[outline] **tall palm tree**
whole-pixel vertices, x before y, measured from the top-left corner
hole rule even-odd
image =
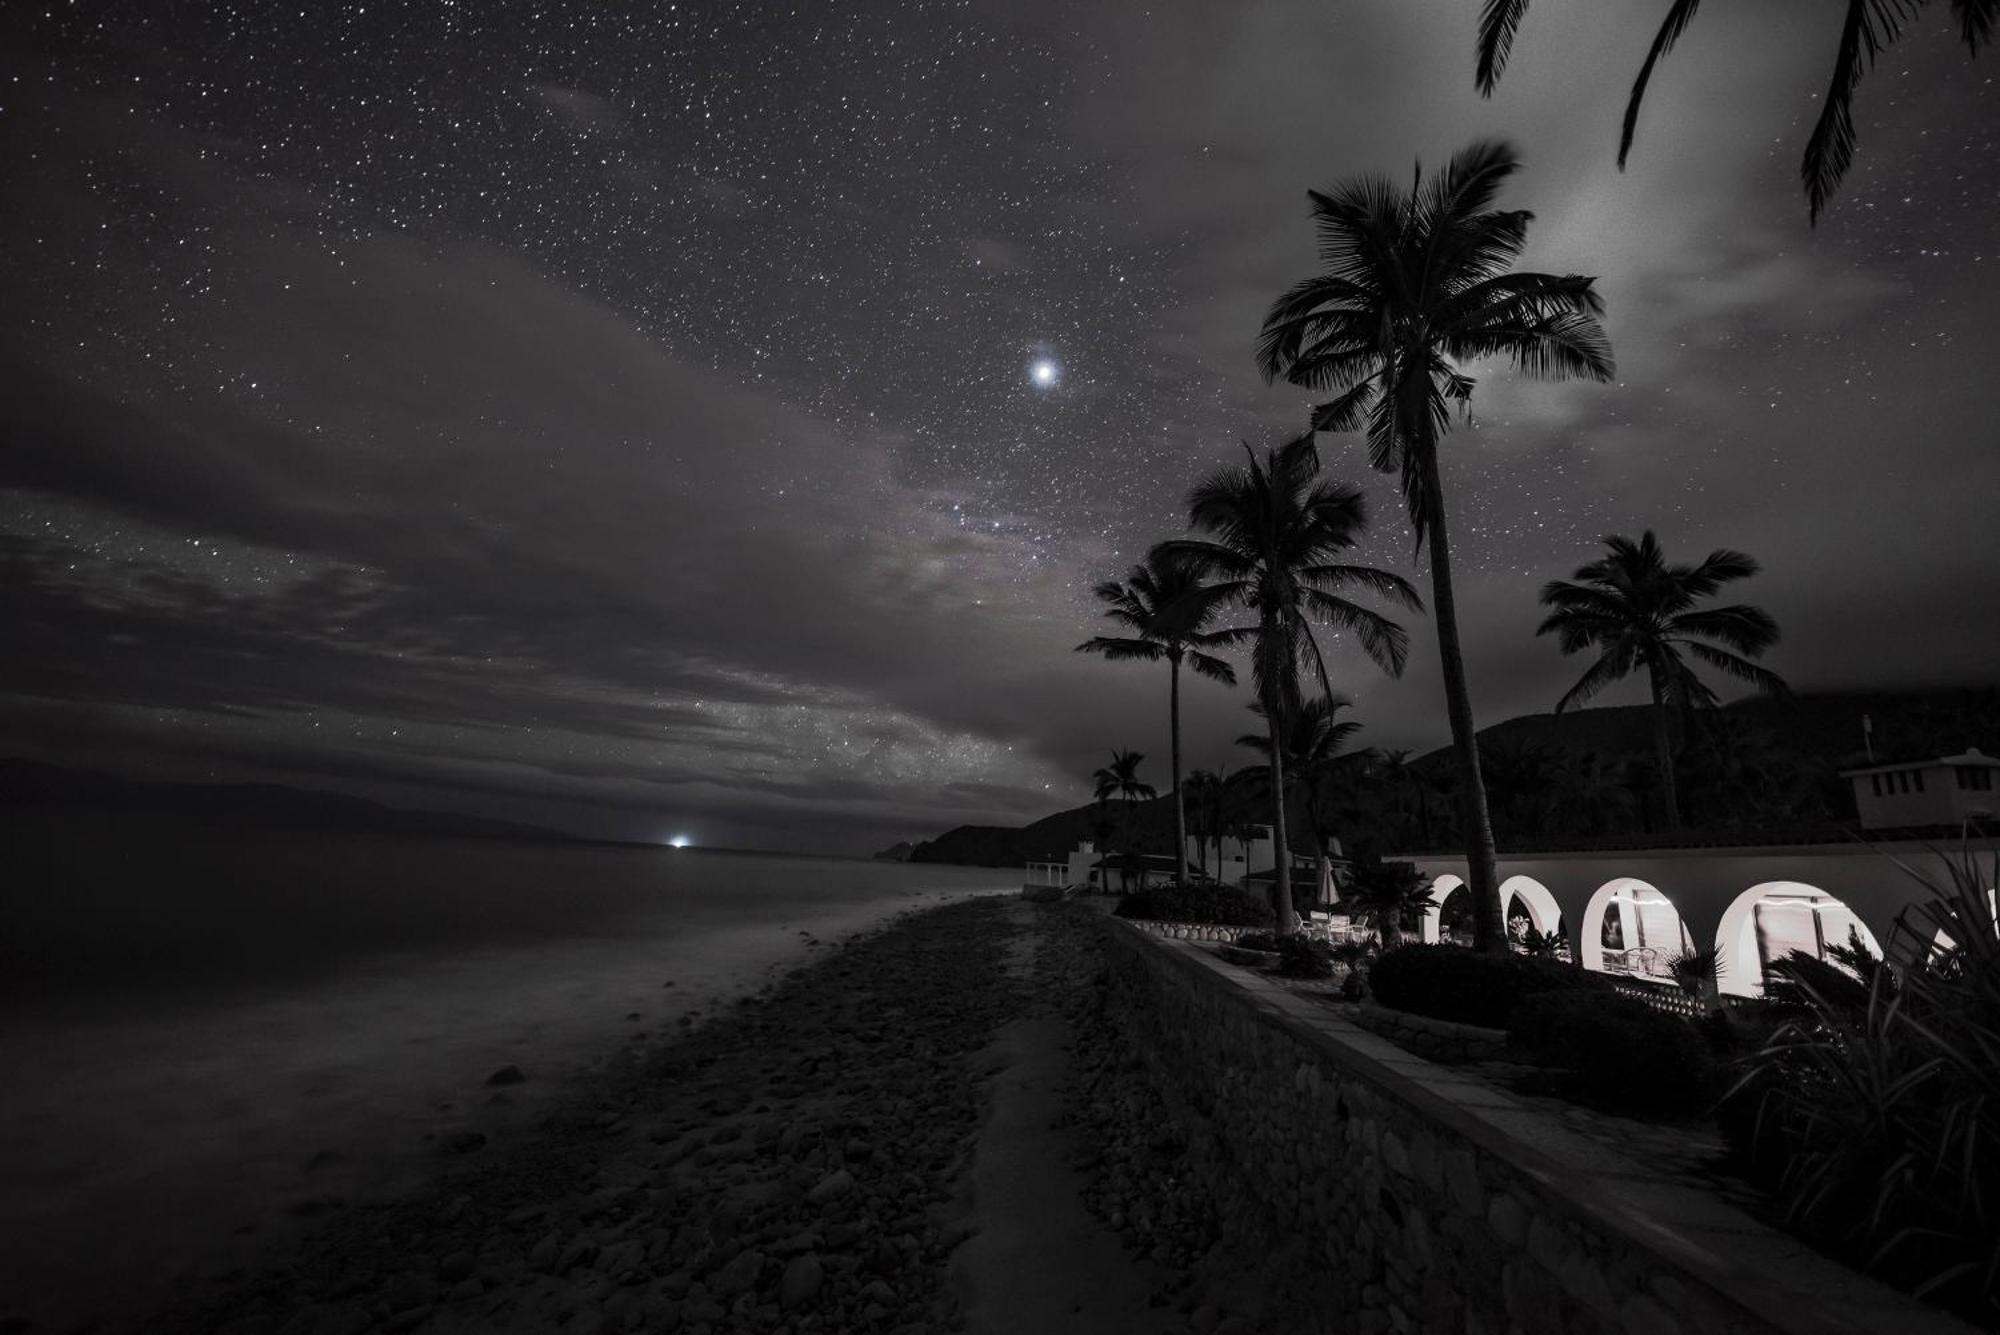
[[[1219,880],[1221,840],[1225,831],[1224,804],[1224,782],[1220,775],[1210,770],[1200,769],[1189,772],[1184,782],[1190,819],[1189,824],[1201,854],[1199,870],[1204,877],[1209,876],[1205,851],[1212,840],[1217,853]]]
[[[1655,747],[1664,816],[1669,833],[1680,829],[1670,714],[1717,703],[1714,693],[1696,676],[1688,657],[1772,695],[1787,695],[1787,686],[1776,673],[1751,661],[1778,641],[1778,627],[1767,611],[1745,604],[1699,607],[1725,584],[1755,575],[1759,567],[1752,557],[1726,548],[1713,551],[1698,565],[1669,565],[1652,530],[1636,541],[1615,534],[1604,538],[1608,555],[1577,569],[1571,581],[1550,581],[1540,592],[1540,602],[1552,610],[1536,632],[1555,635],[1565,655],[1595,648],[1600,655],[1556,705],[1557,714],[1642,668],[1648,675],[1654,711]]]
[[[1342,778],[1338,762],[1345,757],[1347,744],[1363,727],[1358,721],[1338,718],[1340,711],[1351,708],[1353,702],[1342,696],[1317,696],[1304,700],[1283,729],[1284,771],[1292,803],[1289,810],[1302,818],[1313,841],[1317,885],[1312,899],[1323,902],[1331,877],[1331,840],[1337,799],[1341,796]],[[1268,732],[1241,735],[1236,742],[1269,757],[1273,740]],[[1251,709],[1269,723],[1264,707],[1253,703]]]
[[[1111,660],[1167,661],[1170,668],[1170,714],[1172,791],[1174,797],[1177,881],[1187,881],[1187,824],[1181,780],[1180,672],[1183,661],[1196,673],[1232,686],[1237,680],[1232,665],[1204,649],[1230,643],[1237,633],[1229,630],[1209,632],[1201,628],[1214,609],[1200,607],[1188,598],[1200,584],[1200,574],[1185,562],[1174,560],[1161,545],[1149,550],[1143,563],[1131,568],[1125,581],[1107,580],[1094,587],[1094,596],[1107,605],[1104,615],[1133,633],[1120,637],[1097,636],[1077,646],[1077,651],[1099,653]]]
[[[1131,811],[1136,801],[1156,799],[1158,790],[1138,777],[1138,766],[1144,761],[1144,754],[1129,750],[1113,750],[1111,764],[1094,772],[1094,801],[1106,803],[1115,798],[1123,801],[1125,810],[1124,837],[1127,844],[1126,857],[1120,859],[1121,888],[1129,890],[1129,857],[1132,851]]]
[[[1420,170],[1407,192],[1377,174],[1350,180],[1326,192],[1309,192],[1324,272],[1299,283],[1273,303],[1258,340],[1257,357],[1263,374],[1335,396],[1312,410],[1313,431],[1365,430],[1370,462],[1377,470],[1397,472],[1419,547],[1430,546],[1432,591],[1449,719],[1459,764],[1463,823],[1478,945],[1488,951],[1506,951],[1490,820],[1480,776],[1474,724],[1457,624],[1438,448],[1456,405],[1466,406],[1475,384],[1464,363],[1505,356],[1522,372],[1540,378],[1610,379],[1614,363],[1598,318],[1603,307],[1590,277],[1506,272],[1524,244],[1531,213],[1490,208],[1500,187],[1518,168],[1517,155],[1503,142],[1475,142],[1426,180]]]
[[[1853,157],[1856,142],[1852,105],[1859,81],[1884,48],[1898,40],[1906,23],[1923,8],[1927,0],[1847,0],[1832,76],[1817,123],[1809,139],[1800,170],[1814,224],[1837,189]],[[1476,82],[1482,94],[1490,97],[1502,73],[1530,0],[1486,0],[1479,23]],[[1639,111],[1657,62],[1673,47],[1694,18],[1701,0],[1673,0],[1642,64],[1624,112],[1617,165],[1623,170],[1633,142]],[[1975,57],[2000,24],[2000,0],[1951,0],[1950,7],[1961,38]]]
[[[1309,624],[1315,620],[1352,634],[1365,653],[1392,675],[1401,675],[1407,652],[1407,635],[1395,621],[1342,595],[1344,590],[1362,590],[1406,607],[1421,607],[1416,591],[1399,574],[1338,559],[1355,545],[1366,526],[1366,506],[1359,490],[1322,479],[1317,451],[1309,434],[1266,449],[1261,459],[1246,443],[1247,466],[1222,469],[1201,480],[1188,496],[1191,525],[1207,537],[1167,543],[1174,557],[1187,560],[1213,581],[1192,595],[1197,607],[1235,606],[1253,613],[1257,621],[1252,650],[1252,677],[1259,702],[1282,731],[1300,704],[1300,671],[1311,669],[1325,695],[1332,693],[1325,662]],[[1295,931],[1284,807],[1283,747],[1272,747],[1269,762],[1272,796],[1276,914],[1279,933]]]

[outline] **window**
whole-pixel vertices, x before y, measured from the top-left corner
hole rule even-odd
[[[1913,771],[1914,788],[1916,792],[1921,793],[1924,791],[1924,772],[1921,770]]]
[[[1880,774],[1870,775],[1871,784],[1874,796],[1879,798],[1883,795],[1882,778]]]
[[[1991,791],[1993,787],[1993,770],[1982,766],[1958,766],[1956,770],[1957,784],[1960,789],[1971,791]]]

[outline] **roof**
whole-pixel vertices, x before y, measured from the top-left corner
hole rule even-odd
[[[1840,777],[1863,777],[1874,774],[1922,768],[1959,767],[1968,766],[2000,769],[2000,758],[1985,755],[1976,747],[1970,747],[1962,754],[1944,757],[1911,759],[1839,771]]]

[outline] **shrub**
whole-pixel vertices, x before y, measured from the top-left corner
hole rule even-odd
[[[1280,949],[1279,938],[1269,931],[1244,932],[1236,938],[1233,944],[1242,949],[1271,953],[1277,953]]]
[[[1499,1028],[1507,1027],[1517,1003],[1524,997],[1550,991],[1586,990],[1599,997],[1612,991],[1608,980],[1572,965],[1540,957],[1491,954],[1457,946],[1409,945],[1385,952],[1374,964],[1367,980],[1370,991],[1383,1005],[1442,1020]]]
[[[1166,885],[1141,890],[1122,897],[1115,911],[1118,916],[1137,919],[1231,926],[1259,927],[1270,924],[1274,916],[1268,902],[1261,896],[1233,887],[1213,885]]]
[[[1310,979],[1324,979],[1333,977],[1335,963],[1334,948],[1330,942],[1297,935],[1278,938],[1277,947],[1280,955],[1279,972],[1287,976]]]
[[[1773,1190],[1792,1227],[1813,1242],[1895,1283],[1955,1307],[1988,1327],[2000,1326],[2000,939],[1988,890],[2000,877],[2000,853],[1985,859],[1964,850],[1935,878],[1904,864],[1903,870],[1926,884],[1934,897],[1905,912],[1888,947],[1891,957],[1911,960],[1898,977],[1871,959],[1845,958],[1840,977],[1790,961],[1779,990],[1798,1008],[1743,1065],[1743,1076],[1722,1107],[1724,1133],[1754,1179]]]
[[[1520,998],[1508,1028],[1508,1050],[1524,1059],[1566,1071],[1565,1090],[1578,1101],[1610,1110],[1656,1116],[1686,1116],[1711,1105],[1716,1083],[1716,1065],[1707,1041],[1692,1021],[1656,1010],[1636,998],[1574,990],[1544,992]]]

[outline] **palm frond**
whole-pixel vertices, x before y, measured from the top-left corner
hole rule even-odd
[[[1860,79],[1887,44],[1899,37],[1903,23],[1915,14],[1920,0],[1849,0],[1833,67],[1820,116],[1809,139],[1801,167],[1801,177],[1807,193],[1811,221],[1816,222],[1851,164],[1856,142],[1852,113],[1853,101]]]
[[[1506,65],[1515,35],[1526,12],[1530,0],[1487,0],[1482,9],[1478,28],[1476,82],[1482,96],[1491,96]]]
[[[1623,118],[1617,162],[1620,169],[1624,169],[1635,134],[1639,111],[1655,67],[1684,33],[1699,7],[1700,0],[1674,0],[1665,19],[1656,34],[1633,86]]]
[[[1698,641],[1690,641],[1684,646],[1693,656],[1712,667],[1748,684],[1765,694],[1781,697],[1790,696],[1789,686],[1779,674],[1743,657]]]

